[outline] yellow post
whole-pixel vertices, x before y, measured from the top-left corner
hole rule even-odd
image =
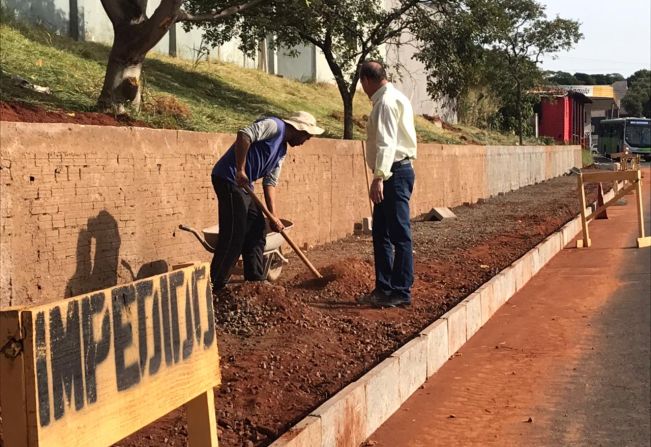
[[[638,177],[637,184],[635,189],[637,208],[639,231],[639,237],[637,240],[637,244],[638,248],[648,247],[651,246],[651,237],[645,235],[644,213],[643,210],[642,185],[641,172],[639,169],[637,172]]]
[[[189,440],[188,445],[191,447],[218,447],[217,425],[214,402],[214,391],[211,389],[196,397],[186,404],[186,411]]]
[[[583,178],[583,174],[579,173],[578,178],[578,187],[580,191],[580,206],[582,229],[583,233],[583,237],[582,241],[577,241],[577,248],[586,247],[584,248],[590,247],[591,243],[589,237],[588,224],[586,216],[586,199]]]

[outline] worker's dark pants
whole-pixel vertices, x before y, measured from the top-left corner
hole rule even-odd
[[[259,281],[264,280],[263,252],[265,244],[265,220],[263,215],[251,198],[245,191],[228,181],[214,176],[211,180],[218,199],[219,225],[219,235],[211,266],[211,275],[213,290],[219,290],[225,286],[241,253],[243,259],[245,279],[249,281]]]
[[[393,165],[391,170],[393,174],[391,178],[383,182],[383,201],[374,206],[372,228],[376,281],[376,289],[385,293],[397,295],[410,300],[412,296],[410,290],[413,283],[413,258],[409,203],[415,180],[415,175],[411,164],[402,164],[398,162]]]

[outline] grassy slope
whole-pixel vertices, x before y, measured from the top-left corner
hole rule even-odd
[[[146,60],[144,70],[144,110],[136,118],[150,123],[157,127],[171,127],[202,131],[233,132],[262,114],[286,115],[296,109],[312,112],[327,130],[326,136],[339,138],[343,131],[341,101],[336,87],[327,84],[303,83],[220,62],[203,62],[198,64],[151,53]],[[47,108],[58,108],[70,111],[92,111],[102,83],[109,47],[98,43],[79,42],[55,35],[42,28],[13,23],[4,18],[0,24],[0,99],[21,101]],[[417,118],[417,128],[420,140],[447,143],[462,143],[471,140],[486,144],[515,144],[515,137],[462,126],[458,132],[437,128],[423,118]],[[19,76],[35,84],[52,88],[52,95],[39,94],[16,86],[12,76]],[[355,97],[355,121],[362,124],[371,104],[361,91]],[[363,138],[365,131],[361,125],[356,125],[355,138]],[[168,98],[167,105],[156,105],[167,95],[172,95],[173,99]],[[173,113],[179,107],[182,113]]]

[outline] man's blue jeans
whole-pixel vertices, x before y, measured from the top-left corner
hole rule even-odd
[[[392,170],[393,176],[383,183],[383,201],[374,206],[372,227],[376,280],[376,290],[389,294],[393,294],[410,300],[413,281],[413,258],[409,203],[415,180],[415,175],[411,164],[404,164],[394,163]]]

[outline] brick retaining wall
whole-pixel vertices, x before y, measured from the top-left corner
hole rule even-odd
[[[0,129],[0,306],[40,303],[103,288],[161,271],[169,266],[191,260],[209,260],[209,256],[191,235],[176,230],[179,222],[201,228],[217,222],[216,203],[210,180],[212,164],[235,138],[231,135],[180,131],[53,124],[2,123]],[[320,244],[341,238],[351,233],[355,222],[370,214],[367,196],[361,142],[317,139],[289,152],[278,189],[280,215],[296,222],[291,234],[299,244]],[[414,216],[427,211],[434,206],[456,206],[561,175],[582,162],[579,146],[535,147],[494,147],[421,144],[416,165],[417,178],[412,207]]]

